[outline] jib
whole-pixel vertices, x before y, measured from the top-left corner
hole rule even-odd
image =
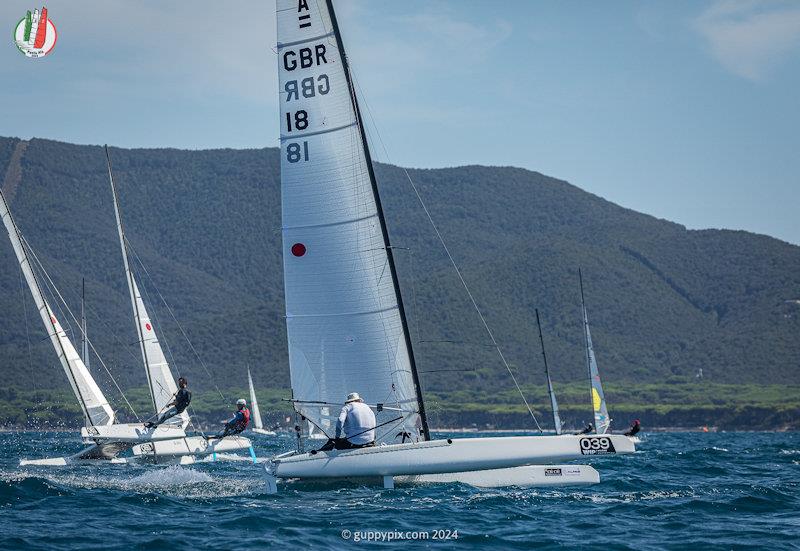
[[[326,52],[326,48],[324,44],[318,44],[311,48],[302,48],[297,51],[293,50],[286,51],[283,55],[284,68],[288,71],[292,71],[299,67],[305,69],[313,66],[327,63],[325,56]]]

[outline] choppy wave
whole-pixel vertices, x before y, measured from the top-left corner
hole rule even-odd
[[[358,484],[285,484],[276,497],[265,493],[261,468],[245,462],[201,464],[186,466],[127,465],[74,465],[63,467],[18,467],[18,458],[72,453],[79,444],[74,434],[60,433],[0,434],[5,456],[0,459],[0,549],[73,549],[77,547],[128,549],[263,548],[276,545],[335,549],[353,541],[341,539],[342,530],[357,532],[458,531],[458,541],[428,542],[430,546],[527,548],[532,547],[737,547],[741,546],[782,547],[797,545],[800,527],[800,434],[651,434],[635,456],[594,459],[593,464],[601,473],[602,483],[587,488],[479,489],[459,484],[400,487],[390,491]],[[257,440],[259,455],[270,455],[289,443],[278,438]]]

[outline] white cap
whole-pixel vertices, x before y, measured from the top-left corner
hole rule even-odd
[[[238,407],[239,405],[243,406],[246,406],[246,400],[244,399],[238,399],[236,403]]]
[[[348,394],[347,398],[345,402],[346,404],[352,402],[358,401],[359,402],[363,401],[359,394],[357,392],[353,392],[353,393]]]

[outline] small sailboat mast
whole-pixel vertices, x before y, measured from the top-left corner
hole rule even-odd
[[[547,361],[541,326],[539,313],[538,309],[535,309],[539,336],[546,375],[548,392],[550,399],[554,425],[556,434],[560,435],[562,432],[562,424],[560,418],[558,405],[554,391]]]
[[[586,349],[588,370],[590,383],[590,393],[595,425],[595,431],[599,434],[604,434],[608,431],[611,421],[608,412],[595,355],[592,342],[585,303],[582,277],[582,273],[579,267],[579,277]]]
[[[70,341],[43,295],[39,282],[32,268],[30,260],[22,242],[22,236],[11,215],[9,207],[4,196],[0,190],[0,215],[7,230],[18,262],[50,339],[77,399],[82,408],[87,426],[109,425],[114,423],[114,412]]]

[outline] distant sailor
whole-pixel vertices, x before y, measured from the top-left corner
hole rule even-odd
[[[584,434],[588,434],[594,431],[594,428],[593,424],[589,423],[584,429],[574,434],[579,435]]]
[[[636,434],[640,432],[641,428],[640,422],[637,418],[636,420],[634,420],[631,426],[628,431],[627,430],[623,435],[631,437],[636,435]]]
[[[215,438],[223,438],[227,436],[239,434],[245,430],[250,420],[250,412],[246,405],[246,399],[239,399],[237,402],[237,411],[232,418],[225,423],[224,431]]]
[[[166,405],[168,408],[155,423],[149,422],[145,423],[145,428],[155,428],[167,420],[180,414],[188,407],[191,401],[192,395],[188,388],[188,380],[182,377],[178,379],[179,390],[174,394],[174,400]]]
[[[354,449],[375,446],[375,438],[376,418],[371,408],[365,404],[357,392],[353,392],[348,395],[337,421],[335,438],[324,445],[320,450],[343,449]]]

